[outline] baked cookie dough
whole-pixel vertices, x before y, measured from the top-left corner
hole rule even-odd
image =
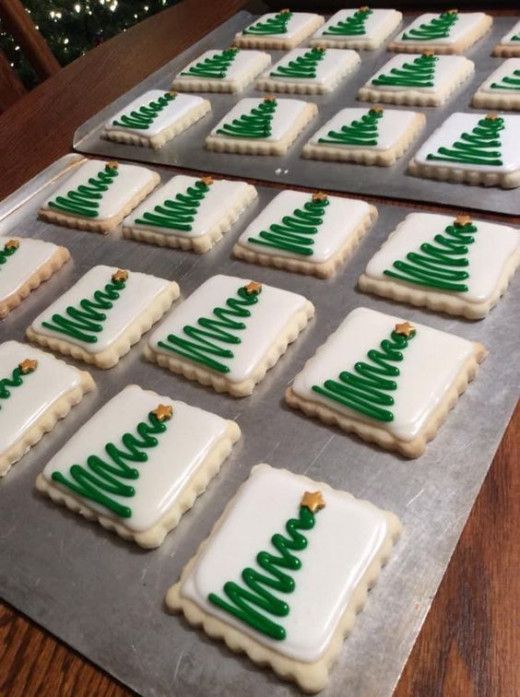
[[[269,53],[252,50],[242,50],[235,47],[222,50],[208,50],[184,68],[175,78],[172,85],[173,89],[184,91],[205,92],[229,92],[234,93],[242,91],[261,73],[271,64],[271,57]]]
[[[283,9],[276,13],[268,13],[262,16],[235,36],[234,45],[239,47],[250,48],[279,49],[292,49],[312,34],[324,23],[323,17],[317,14],[302,12],[293,12],[287,9]]]
[[[343,48],[369,50],[374,50],[381,47],[384,42],[400,25],[402,18],[402,13],[393,9],[373,9],[367,6],[363,6],[356,9],[348,9],[337,11],[314,35],[309,42],[313,46],[322,46],[332,48]]]
[[[520,57],[506,60],[481,84],[474,96],[472,101],[472,105],[477,108],[482,108],[512,110],[520,110]]]
[[[495,47],[493,51],[493,55],[503,57],[520,57],[520,21],[518,21],[509,32],[506,33]]]

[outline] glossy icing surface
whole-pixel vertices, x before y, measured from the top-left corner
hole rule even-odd
[[[416,42],[426,47],[430,44],[450,45],[464,38],[467,34],[472,32],[482,21],[486,17],[485,13],[480,12],[470,13],[465,13],[459,12],[457,16],[457,20],[452,24],[448,32],[448,36],[440,38],[433,38],[431,41],[427,40],[421,40]],[[417,29],[422,25],[428,24],[433,20],[439,18],[439,13],[426,13],[419,16],[404,29],[394,40],[397,41],[403,41],[403,35],[409,35],[411,30]],[[411,37],[404,43],[412,43],[417,40]]]
[[[248,480],[235,497],[229,511],[181,587],[181,595],[193,601],[201,608],[283,655],[306,662],[317,661],[328,646],[346,608],[369,565],[380,552],[388,531],[388,523],[384,513],[368,503],[356,499],[344,493],[307,480],[284,470],[261,466],[254,469]],[[287,519],[297,517],[299,504],[305,491],[321,489],[326,506],[317,513],[315,527],[306,534],[308,545],[298,555],[302,567],[291,573],[296,587],[288,596],[272,592],[290,605],[287,616],[275,619],[286,629],[286,637],[281,641],[270,638],[210,603],[207,595],[220,592],[227,581],[240,582],[242,568],[254,566],[256,554],[261,550],[276,552],[270,541],[272,534],[283,531]]]
[[[245,325],[237,334],[239,342],[225,347],[231,350],[232,356],[224,361],[227,369],[226,378],[233,382],[239,382],[251,377],[256,367],[261,363],[269,349],[296,314],[305,306],[306,300],[303,296],[271,286],[263,285],[257,302],[249,308],[250,316],[237,318]],[[204,283],[188,298],[171,312],[163,323],[150,335],[149,344],[154,351],[173,357],[178,355],[159,345],[171,334],[191,340],[183,331],[185,326],[198,326],[196,321],[203,317],[217,319],[213,314],[213,310],[218,307],[226,307],[226,301],[231,298],[235,298],[239,289],[247,285],[251,280],[230,276],[218,275],[210,278]]]
[[[271,56],[267,53],[255,50],[235,49],[236,53],[232,61],[224,71],[222,76],[214,76],[204,75],[199,77],[195,74],[190,74],[190,70],[207,60],[219,55],[223,52],[219,50],[210,50],[206,51],[195,60],[190,63],[176,76],[175,81],[180,83],[200,79],[211,79],[223,84],[232,83],[239,81],[251,73],[256,74],[260,72],[271,63]]]
[[[520,57],[518,58],[510,58],[504,61],[482,84],[479,88],[479,91],[483,91],[490,94],[501,94],[520,95]],[[519,47],[520,49],[520,40],[518,42]]]
[[[394,393],[393,420],[385,424],[368,418],[363,419],[387,430],[401,440],[410,441],[416,437],[434,410],[442,400],[466,361],[473,353],[472,342],[427,326],[414,323],[416,334],[408,346],[399,368],[400,374],[396,381],[398,386]],[[360,419],[360,414],[313,391],[313,385],[320,385],[329,379],[335,380],[342,371],[351,371],[358,361],[364,360],[368,351],[379,346],[380,342],[389,336],[397,323],[403,322],[403,319],[361,307],[352,311],[295,378],[293,385],[294,393],[306,399],[319,402],[339,412]]]
[[[465,269],[470,276],[463,282],[467,285],[468,291],[450,293],[469,302],[483,302],[490,299],[497,286],[500,277],[508,260],[520,247],[520,232],[508,226],[482,221],[473,221],[476,231],[472,236],[475,241],[468,245],[466,258],[469,263]],[[393,261],[405,259],[409,252],[420,252],[420,245],[424,243],[432,243],[436,235],[443,234],[446,227],[453,224],[453,218],[449,216],[421,213],[415,213],[408,215],[396,232],[391,234],[387,241],[368,263],[365,273],[372,278],[383,280],[393,280],[385,276],[384,271],[392,268]]]
[[[81,308],[80,302],[85,299],[93,299],[95,291],[102,290],[110,281],[117,268],[101,265],[92,268],[73,286],[38,316],[32,324],[32,328],[39,333],[78,345],[90,353],[98,353],[110,347],[125,331],[137,317],[147,310],[161,292],[169,285],[169,281],[147,274],[130,271],[124,288],[119,293],[119,297],[114,299],[112,308],[103,311],[107,318],[102,321],[102,330],[96,334],[96,343],[88,343],[82,340],[45,327],[43,323],[52,323],[55,313],[67,317],[66,311],[68,307]]]
[[[447,55],[432,56],[433,66],[433,79],[430,84],[420,84],[412,82],[409,86],[401,84],[377,84],[377,80],[382,77],[391,79],[397,76],[391,71],[401,71],[403,66],[413,64],[414,60],[420,58],[421,54],[413,54],[397,55],[392,58],[378,71],[372,76],[365,86],[373,90],[392,91],[402,91],[408,89],[415,91],[427,93],[435,93],[439,90],[458,82],[473,69],[473,63],[464,57]]]
[[[9,389],[10,395],[8,399],[0,399],[0,454],[12,447],[56,401],[81,384],[80,371],[49,354],[25,344],[15,341],[7,341],[0,345],[0,380],[10,377],[13,370],[26,358],[38,361],[37,368],[27,376],[23,376],[23,381],[20,386]]]
[[[15,239],[19,242],[19,246],[15,253],[9,256],[4,263],[0,265],[0,302],[17,292],[24,283],[53,257],[58,248],[55,244],[35,239],[25,238],[14,238],[8,236],[0,238],[0,250],[8,240]]]
[[[323,222],[316,228],[316,232],[312,237],[312,254],[303,257],[305,260],[318,263],[325,262],[339,250],[346,242],[352,233],[362,222],[370,211],[369,205],[362,201],[329,196],[327,205],[324,211]],[[286,190],[276,196],[249,225],[239,238],[239,243],[256,252],[298,258],[299,254],[274,246],[259,245],[249,241],[250,237],[257,238],[262,231],[268,231],[272,224],[278,225],[282,223],[284,216],[290,216],[295,209],[300,209],[313,198],[308,193]]]
[[[267,13],[258,18],[257,20],[247,27],[245,31],[240,33],[239,36],[243,36],[270,39],[291,39],[307,28],[311,26],[319,15],[310,13],[300,12],[292,12],[290,17],[285,25],[285,31],[282,33],[274,33],[258,34],[248,33],[247,30],[254,26],[279,16],[279,13]]]
[[[313,49],[305,48],[295,48],[285,55],[267,71],[263,77],[268,77],[279,82],[301,83],[325,86],[336,81],[339,75],[343,75],[361,62],[359,56],[355,51],[346,49],[323,49],[321,58],[316,62],[313,73],[309,76],[292,74],[292,70],[286,75],[282,73],[298,60],[308,55]]]
[[[345,9],[337,12],[313,35],[313,39],[317,39],[321,37],[328,40],[334,40],[343,41],[346,39],[352,39],[365,42],[373,41],[388,35],[398,23],[401,18],[401,13],[391,9],[373,9],[364,22],[365,34],[349,36],[327,34],[330,28],[338,25],[338,23],[343,22],[349,17],[351,17],[356,13],[357,9]]]
[[[198,237],[206,234],[226,216],[230,211],[239,206],[250,187],[247,183],[228,180],[213,180],[206,194],[198,206],[192,220],[189,224],[191,230],[174,229],[157,225],[152,227],[140,222],[144,213],[154,211],[156,206],[163,206],[164,202],[173,200],[179,194],[183,195],[189,187],[193,187],[199,179],[184,175],[177,175],[150,196],[125,220],[124,224],[130,226],[142,229],[148,229],[165,234],[172,234],[178,236]]]
[[[173,417],[167,422],[168,427],[158,438],[158,445],[147,451],[148,458],[146,462],[134,463],[139,475],[132,483],[136,493],[131,498],[113,495],[121,504],[131,507],[132,515],[128,518],[122,519],[94,501],[85,498],[81,501],[90,509],[114,519],[134,531],[144,531],[156,524],[176,502],[191,478],[220,438],[224,437],[227,422],[214,414],[141,388],[136,385],[130,385],[103,406],[67,443],[46,466],[43,472],[45,478],[51,482],[53,472],[61,472],[65,477],[70,477],[70,467],[75,464],[85,465],[87,458],[93,454],[106,459],[105,445],[111,442],[121,447],[121,437],[126,432],[134,432],[138,423],[146,420],[148,414],[160,404],[173,406]],[[67,487],[60,486],[65,493],[70,493]]]
[[[502,37],[500,41],[500,45],[515,46],[520,47],[520,39],[514,37],[520,37],[520,20],[511,28],[511,30]]]

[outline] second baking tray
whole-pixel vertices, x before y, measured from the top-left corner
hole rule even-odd
[[[411,176],[406,173],[407,164],[426,137],[454,111],[475,111],[470,106],[471,97],[486,77],[501,64],[502,60],[491,56],[492,48],[514,23],[514,17],[495,17],[492,30],[465,55],[475,62],[475,73],[446,105],[433,108],[409,107],[427,115],[426,127],[402,158],[392,168],[307,160],[300,157],[303,145],[317,129],[342,108],[349,106],[369,107],[371,103],[356,101],[357,90],[394,54],[381,49],[377,51],[360,51],[361,66],[330,95],[299,95],[298,98],[316,102],[320,113],[297,139],[286,156],[248,156],[206,151],[203,141],[215,124],[244,96],[261,96],[266,94],[252,88],[237,95],[223,94],[204,94],[212,103],[212,113],[157,151],[108,141],[100,137],[105,121],[133,99],[150,89],[169,89],[174,76],[187,64],[208,49],[228,47],[236,33],[257,17],[247,11],[241,11],[81,126],[74,135],[74,148],[80,152],[102,155],[115,159],[123,158],[161,165],[172,165],[204,171],[277,182],[281,185],[292,184],[352,193],[384,196],[420,202],[432,202],[460,207],[516,215],[520,214],[520,189],[507,190],[432,181]],[[270,51],[274,62],[284,55],[284,51]],[[414,16],[406,15],[403,23],[408,24]]]

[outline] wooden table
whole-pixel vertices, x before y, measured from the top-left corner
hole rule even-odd
[[[520,520],[520,469],[517,455],[520,442],[520,406],[513,416],[396,691],[395,697],[518,697],[520,693],[520,545],[518,532]],[[84,121],[243,7],[247,0],[221,0],[203,3],[198,0],[186,0],[96,48],[27,95],[0,118],[0,200],[57,158],[70,151],[74,130]],[[130,692],[11,608],[0,603],[0,697],[129,697]]]

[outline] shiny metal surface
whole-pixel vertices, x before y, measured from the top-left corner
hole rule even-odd
[[[115,158],[126,158],[155,164],[174,165],[205,171],[259,179],[283,184],[294,184],[360,194],[373,194],[415,201],[433,202],[472,209],[492,211],[509,214],[520,214],[520,189],[507,190],[432,181],[411,176],[406,173],[407,164],[424,140],[454,111],[487,111],[471,109],[470,102],[474,93],[487,76],[501,64],[503,59],[490,56],[493,47],[514,23],[515,17],[495,17],[492,30],[464,55],[475,62],[475,74],[443,107],[393,107],[425,112],[427,116],[426,128],[404,156],[392,167],[367,167],[362,165],[305,160],[300,157],[301,148],[316,130],[342,108],[349,106],[366,106],[370,103],[356,101],[357,90],[395,54],[386,52],[384,48],[377,51],[360,51],[362,62],[360,68],[343,82],[331,95],[298,96],[298,98],[316,102],[320,115],[307,127],[285,157],[254,156],[209,152],[204,149],[204,139],[218,121],[244,96],[259,96],[266,93],[251,89],[238,95],[206,94],[212,105],[213,112],[158,151],[102,140],[100,136],[103,126],[109,117],[144,92],[153,88],[169,89],[175,74],[204,51],[211,48],[225,48],[230,44],[236,32],[252,21],[255,16],[243,10],[192,46],[80,127],[75,135],[74,146],[77,151]],[[284,55],[284,51],[270,51],[274,62]],[[404,23],[409,23],[413,16],[406,14]]]
[[[316,303],[316,318],[250,397],[238,401],[173,375],[142,360],[143,339],[112,371],[91,370],[98,387],[0,481],[0,596],[121,681],[146,697],[211,697],[236,695],[286,697],[300,692],[228,650],[164,611],[163,600],[166,590],[176,579],[254,464],[263,461],[311,476],[396,512],[404,523],[404,534],[342,650],[324,697],[390,697],[405,663],[513,409],[518,394],[520,277],[514,282],[505,297],[485,321],[469,322],[414,309],[358,293],[354,285],[368,259],[407,211],[397,206],[379,206],[380,218],[344,271],[330,282],[250,265],[231,258],[231,247],[242,228],[276,192],[262,187],[259,202],[213,251],[203,256],[123,240],[117,235],[106,236],[64,229],[35,220],[38,205],[56,186],[74,156],[65,157],[0,205],[0,232],[39,237],[69,246],[74,259],[0,324],[1,339],[20,339],[31,320],[93,265],[102,262],[178,280],[184,298],[215,272],[232,273],[300,292]],[[106,400],[133,382],[237,420],[244,435],[217,478],[157,551],[144,551],[59,507],[34,492],[34,478],[67,440]],[[374,448],[287,408],[282,399],[285,387],[346,314],[359,304],[394,313],[485,343],[490,352],[478,375],[422,458],[412,462]]]

